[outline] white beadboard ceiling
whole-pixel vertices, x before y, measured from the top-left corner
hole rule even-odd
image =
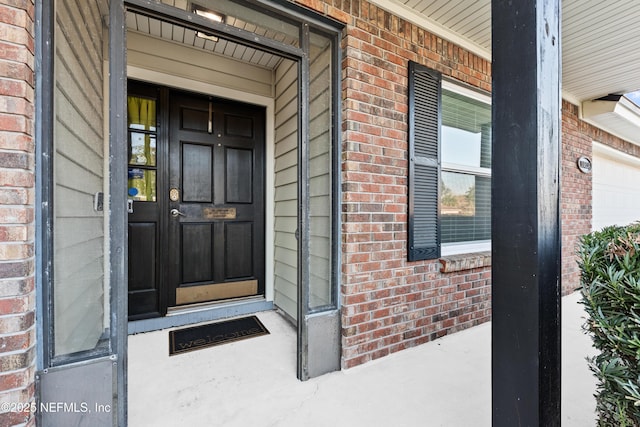
[[[640,2],[636,0],[563,0],[562,5],[562,42],[563,88],[566,97],[575,102],[595,99],[611,93],[627,93],[640,89],[640,21]],[[491,45],[491,0],[372,0],[382,7],[394,11],[404,11],[415,20],[422,18],[426,24],[433,24],[432,29],[444,38],[460,43],[486,57],[490,57]]]
[[[149,36],[185,45],[189,47],[198,49],[232,58],[245,63],[270,69],[274,69],[282,59],[280,56],[275,55],[221,38],[215,38],[211,39],[200,37],[197,31],[136,13],[128,11],[126,17],[127,29]],[[252,23],[227,13],[224,19],[224,23],[269,38],[275,39],[293,45],[297,45],[297,39],[286,34],[275,31],[258,23]],[[190,3],[185,0],[163,0],[162,2],[179,8],[183,10],[190,8]]]
[[[609,94],[622,94],[640,90],[640,0],[562,0],[562,79],[563,97],[578,106]],[[376,4],[486,58],[491,57],[491,0],[371,0]],[[216,43],[196,37],[193,30],[186,29],[128,12],[127,23],[129,29],[227,56],[272,69],[281,58],[221,39]],[[640,144],[640,107],[637,113],[618,118],[615,112],[584,117],[594,124],[612,133]],[[268,28],[242,21],[241,16],[227,16],[226,23],[264,35],[271,35]],[[186,0],[162,0],[162,2],[187,10],[190,2]],[[621,119],[626,120],[637,115],[637,123],[626,124],[627,128],[624,132],[619,131]],[[628,126],[636,126],[637,132],[629,132]],[[284,40],[289,43],[296,44],[291,40]],[[286,34],[278,34],[283,39]]]
[[[598,98],[611,93],[623,94],[640,89],[640,0],[563,0],[562,7],[563,92],[570,101],[579,102]],[[489,57],[491,48],[491,0],[372,0],[385,8],[402,13],[407,11],[414,17],[422,17],[427,28],[452,41],[468,46],[482,56]],[[257,54],[254,49],[244,48],[221,39],[216,43],[196,37],[194,31],[128,12],[127,24],[129,29],[231,56],[267,67],[272,67],[276,60],[263,53]],[[227,23],[268,37],[270,30],[241,21],[240,17],[227,16]],[[188,0],[162,0],[163,2],[187,10]]]
[[[563,0],[561,4],[562,10],[561,46],[562,50],[562,81],[563,97],[569,101],[580,106],[585,120],[611,133],[640,145],[640,108],[631,102],[619,101],[596,101],[600,104],[609,103],[608,107],[593,108],[592,100],[611,94],[624,94],[640,90],[640,0]],[[458,44],[486,58],[491,58],[491,0],[371,0],[376,4],[434,32],[443,38]]]

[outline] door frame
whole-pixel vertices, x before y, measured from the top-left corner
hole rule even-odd
[[[274,146],[273,142],[275,131],[274,127],[275,103],[272,98],[193,80],[183,77],[166,74],[159,72],[140,68],[134,65],[127,65],[127,78],[167,87],[203,94],[215,94],[219,98],[224,98],[264,107],[266,120],[265,135],[265,212],[273,212],[274,208]],[[273,241],[274,220],[273,215],[265,214],[265,297],[238,302],[218,303],[213,313],[211,310],[169,309],[169,315],[145,319],[128,321],[128,333],[133,334],[179,326],[269,310],[273,309],[274,289],[273,285],[274,263],[273,247],[267,243]]]
[[[299,65],[298,71],[299,103],[298,164],[298,198],[299,202],[298,221],[298,293],[297,374],[299,379],[304,380],[335,370],[339,370],[341,365],[341,326],[339,292],[340,238],[340,199],[341,174],[340,159],[341,145],[340,138],[341,110],[340,81],[341,65],[340,41],[344,24],[285,0],[246,0],[264,12],[270,12],[300,26],[300,48],[257,35],[253,33],[207,19],[167,5],[146,0],[124,0],[124,8],[213,34],[219,34],[228,39],[296,61]],[[310,67],[309,58],[311,31],[321,33],[332,41],[331,100],[332,119],[331,124],[331,162],[332,182],[331,189],[333,204],[331,211],[331,304],[314,309],[310,306],[310,244],[309,141]],[[123,9],[123,15],[116,21],[111,21],[110,29],[118,28],[123,41],[127,40]],[[119,153],[111,152],[111,158],[126,164],[126,146],[119,147]],[[112,94],[115,99],[126,99],[126,78],[118,88],[121,92]],[[118,198],[126,200],[126,191],[112,196],[114,203],[119,203]],[[126,68],[126,48],[119,54],[124,59],[122,69]],[[118,121],[124,131],[126,115],[122,115]],[[125,181],[111,188],[125,188]],[[126,254],[126,232],[124,241]]]
[[[271,236],[269,232],[266,213],[273,205],[273,191],[268,191],[266,185],[271,185],[269,177],[273,172],[269,170],[269,156],[273,151],[269,146],[273,138],[273,126],[267,126],[266,119],[273,110],[273,99],[250,97],[252,102],[245,101],[241,91],[236,94],[225,93],[224,97],[217,95],[224,89],[217,86],[199,83],[194,85],[192,80],[182,79],[175,81],[174,76],[152,72],[132,66],[127,66],[127,87],[132,91],[127,94],[155,97],[159,127],[157,134],[157,189],[158,199],[155,207],[158,211],[157,257],[159,261],[155,273],[158,296],[157,305],[158,310],[152,314],[142,313],[133,318],[129,312],[130,334],[132,323],[136,328],[135,333],[161,329],[177,325],[174,317],[170,324],[160,319],[170,313],[176,317],[202,307],[200,304],[216,304],[216,309],[220,306],[246,304],[250,299],[254,308],[258,299],[270,300],[267,293],[271,284],[267,279],[267,263],[273,263],[273,249],[265,243]],[[261,118],[262,154],[261,195],[263,208],[261,212],[263,224],[262,236],[258,239],[265,242],[259,249],[262,254],[264,264],[258,275],[261,281],[258,294],[246,297],[242,300],[224,299],[209,302],[179,305],[169,303],[175,298],[175,288],[172,289],[172,274],[178,274],[169,270],[169,265],[175,257],[170,256],[171,241],[170,237],[172,222],[167,216],[172,202],[168,200],[171,160],[170,150],[171,112],[174,95],[184,95],[232,103],[260,109]],[[183,324],[195,323],[206,320],[216,320],[211,318],[195,319],[186,317]],[[139,202],[133,202],[134,213],[146,207]],[[271,304],[260,308],[264,310],[272,309]],[[132,223],[131,214],[128,214],[128,225]],[[128,168],[137,167],[129,163]],[[230,317],[221,313],[219,317]]]
[[[36,394],[39,398],[54,389],[57,396],[83,393],[78,381],[88,372],[98,375],[107,386],[104,391],[112,401],[112,421],[105,425],[127,425],[127,330],[131,331],[127,317],[127,237],[127,153],[126,98],[127,94],[126,9],[131,8],[208,32],[218,33],[230,39],[297,61],[300,66],[298,80],[301,95],[300,110],[299,161],[309,161],[308,131],[309,85],[309,65],[308,56],[310,27],[330,38],[333,44],[332,99],[332,189],[334,204],[332,211],[332,305],[314,311],[309,309],[309,272],[307,266],[300,275],[298,306],[298,377],[303,380],[322,373],[313,366],[322,365],[324,372],[340,369],[339,275],[340,185],[340,55],[339,42],[344,25],[286,0],[246,0],[256,7],[279,16],[300,26],[303,48],[287,45],[220,23],[215,23],[151,0],[110,0],[108,4],[108,45],[105,52],[109,70],[104,93],[109,112],[105,129],[108,133],[108,196],[104,202],[108,210],[109,226],[105,252],[105,275],[110,294],[108,346],[98,352],[88,352],[54,360],[51,351],[54,337],[52,306],[55,290],[51,282],[51,266],[54,254],[52,233],[53,209],[53,166],[50,154],[53,144],[54,73],[53,66],[56,17],[52,1],[35,0],[36,25],[36,92],[41,95],[36,101],[36,204],[44,209],[36,211],[36,241],[41,250],[36,252],[37,338]],[[305,180],[300,191],[301,200],[299,265],[309,258],[309,195]],[[312,349],[322,349],[325,342],[332,349],[330,365],[326,364],[327,354]],[[300,177],[308,176],[308,165],[303,164]],[[330,330],[314,327],[324,323],[332,326]],[[259,307],[247,307],[252,312],[261,311]],[[234,315],[245,314],[232,309]]]

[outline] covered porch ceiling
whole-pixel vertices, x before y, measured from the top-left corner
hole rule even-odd
[[[564,99],[580,107],[581,118],[606,131],[640,146],[640,107],[626,98],[617,96],[640,90],[640,2],[633,0],[604,1],[600,0],[562,0],[562,94]],[[437,35],[487,59],[491,59],[491,0],[371,0],[374,4],[420,26]],[[196,32],[136,14],[128,14],[127,23],[130,30],[228,56],[241,61],[271,69],[279,63],[280,57],[221,39],[215,43],[197,36]],[[239,16],[225,9],[227,24],[265,35],[270,29],[262,26],[259,20],[252,22],[251,17]],[[190,0],[160,0],[164,3],[187,10]],[[289,34],[276,35],[288,43],[296,44]]]
[[[640,8],[640,2],[633,0],[604,1],[600,0],[562,0],[562,82],[563,98],[580,107],[583,119],[608,132],[640,145],[640,107],[621,98],[622,106],[615,97],[611,100],[596,100],[611,94],[620,95],[640,90]],[[377,5],[421,26],[443,38],[459,45],[487,59],[491,59],[491,0],[371,0]]]

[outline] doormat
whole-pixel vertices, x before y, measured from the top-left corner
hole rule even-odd
[[[262,335],[269,334],[269,332],[256,316],[248,317],[213,323],[171,331],[169,333],[169,356],[174,355],[231,342]]]

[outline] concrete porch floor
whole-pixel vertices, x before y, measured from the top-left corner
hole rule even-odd
[[[490,324],[481,325],[346,371],[336,372],[305,382],[296,380],[296,334],[294,328],[277,313],[267,312],[257,315],[271,334],[168,357],[168,330],[129,336],[129,427],[156,426],[294,427],[425,426],[491,426],[491,393]],[[595,426],[595,379],[587,367],[585,356],[594,354],[590,339],[580,330],[585,316],[577,292],[563,299],[562,352],[562,426],[567,427]]]

